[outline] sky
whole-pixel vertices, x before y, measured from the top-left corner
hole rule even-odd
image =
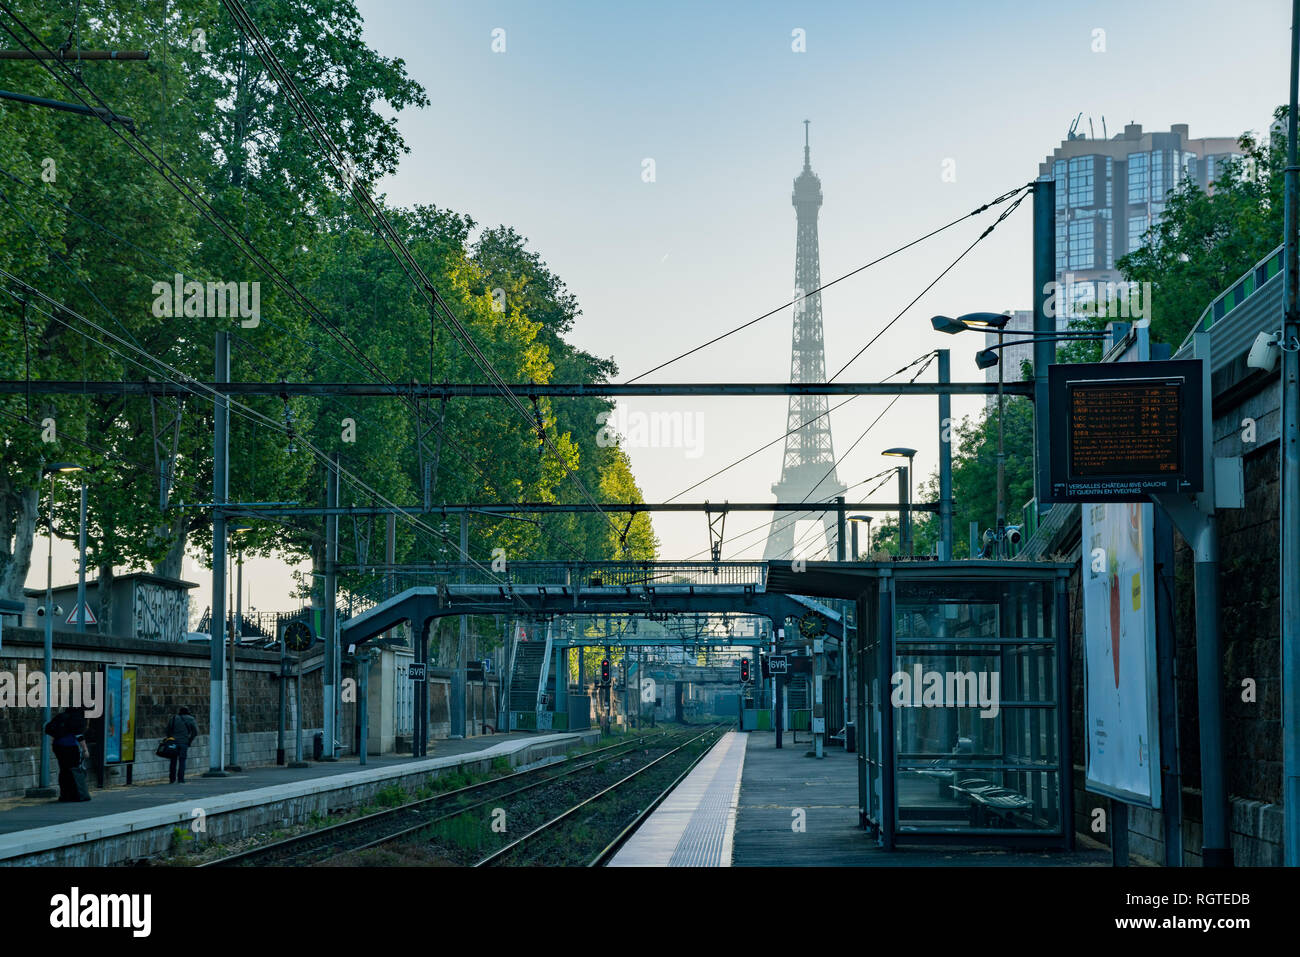
[[[796,221],[789,190],[801,168],[805,118],[811,121],[811,159],[825,195],[819,223],[822,281],[841,275],[1031,180],[1079,112],[1100,138],[1103,118],[1112,137],[1128,121],[1159,131],[1186,122],[1193,138],[1264,130],[1287,90],[1289,9],[1281,2],[895,3],[658,2],[654,3],[357,0],[369,45],[385,56],[401,58],[432,104],[397,116],[410,151],[380,188],[395,205],[429,204],[469,214],[482,226],[512,225],[576,295],[583,311],[569,339],[580,348],[617,360],[622,382],[792,298]],[[933,348],[950,348],[955,381],[983,379],[973,360],[982,336],[946,336],[930,329],[929,316],[1031,307],[1031,199],[1025,202],[839,377],[847,381],[878,381]],[[786,431],[785,398],[666,398],[623,402],[629,426],[639,413],[680,412],[695,428],[668,447],[625,446],[646,501],[661,501]],[[928,285],[997,215],[969,220],[828,290],[822,297],[828,373],[834,372]],[[937,403],[933,397],[902,398],[863,436],[890,399],[863,396],[830,417],[840,480],[850,486],[890,465],[879,453],[892,445],[915,446],[918,484],[937,468]],[[788,381],[792,316],[789,308],[651,376],[648,381]],[[687,501],[765,501],[781,474],[780,442],[681,498]],[[706,519],[699,514],[658,514],[654,519],[663,558],[699,557],[709,546]],[[246,565],[247,602],[266,610],[293,607],[284,563],[258,559]],[[763,534],[737,535],[766,521],[762,513],[734,513],[729,520],[727,558],[762,557]],[[210,602],[210,573],[189,559],[185,571],[199,610]],[[72,551],[57,543],[55,582],[76,576]],[[957,397],[954,417],[977,413],[983,399]],[[35,561],[29,584],[44,586],[43,562]],[[873,498],[896,500],[889,482]]]

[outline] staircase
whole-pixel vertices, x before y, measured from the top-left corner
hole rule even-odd
[[[542,641],[520,641],[516,648],[514,668],[510,683],[509,706],[512,712],[534,712],[537,706],[539,683],[546,657],[547,643]]]

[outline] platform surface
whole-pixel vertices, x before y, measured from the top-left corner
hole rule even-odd
[[[680,867],[709,867],[730,866],[737,804],[749,735],[728,731],[681,783],[650,816],[609,862],[609,866]]]
[[[1111,866],[1109,850],[1047,851],[968,847],[903,847],[884,852],[858,824],[857,756],[831,744],[821,760],[811,757],[810,735],[804,731],[795,743],[787,731],[781,749],[776,749],[774,733],[751,731],[746,752],[734,832],[732,866],[1082,866]]]
[[[222,777],[203,777],[206,767],[188,768],[185,784],[156,783],[93,789],[91,802],[63,804],[54,800],[9,799],[0,805],[0,860],[31,852],[130,831],[172,819],[183,822],[200,802],[207,813],[216,813],[411,773],[430,772],[458,764],[468,758],[482,759],[511,754],[524,748],[572,739],[576,745],[584,732],[545,734],[520,732],[431,742],[429,755],[418,759],[407,756],[369,756],[364,768],[354,756],[297,769],[272,765],[248,769]]]

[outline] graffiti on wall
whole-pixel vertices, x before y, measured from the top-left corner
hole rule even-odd
[[[188,596],[185,591],[148,582],[137,581],[134,590],[134,638],[173,641],[182,641],[189,619]]]

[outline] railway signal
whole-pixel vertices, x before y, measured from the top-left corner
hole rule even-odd
[[[601,660],[601,682],[607,685],[610,683],[610,660],[607,658]]]
[[[740,658],[740,670],[742,683],[748,683],[750,679],[749,660],[748,658]]]

